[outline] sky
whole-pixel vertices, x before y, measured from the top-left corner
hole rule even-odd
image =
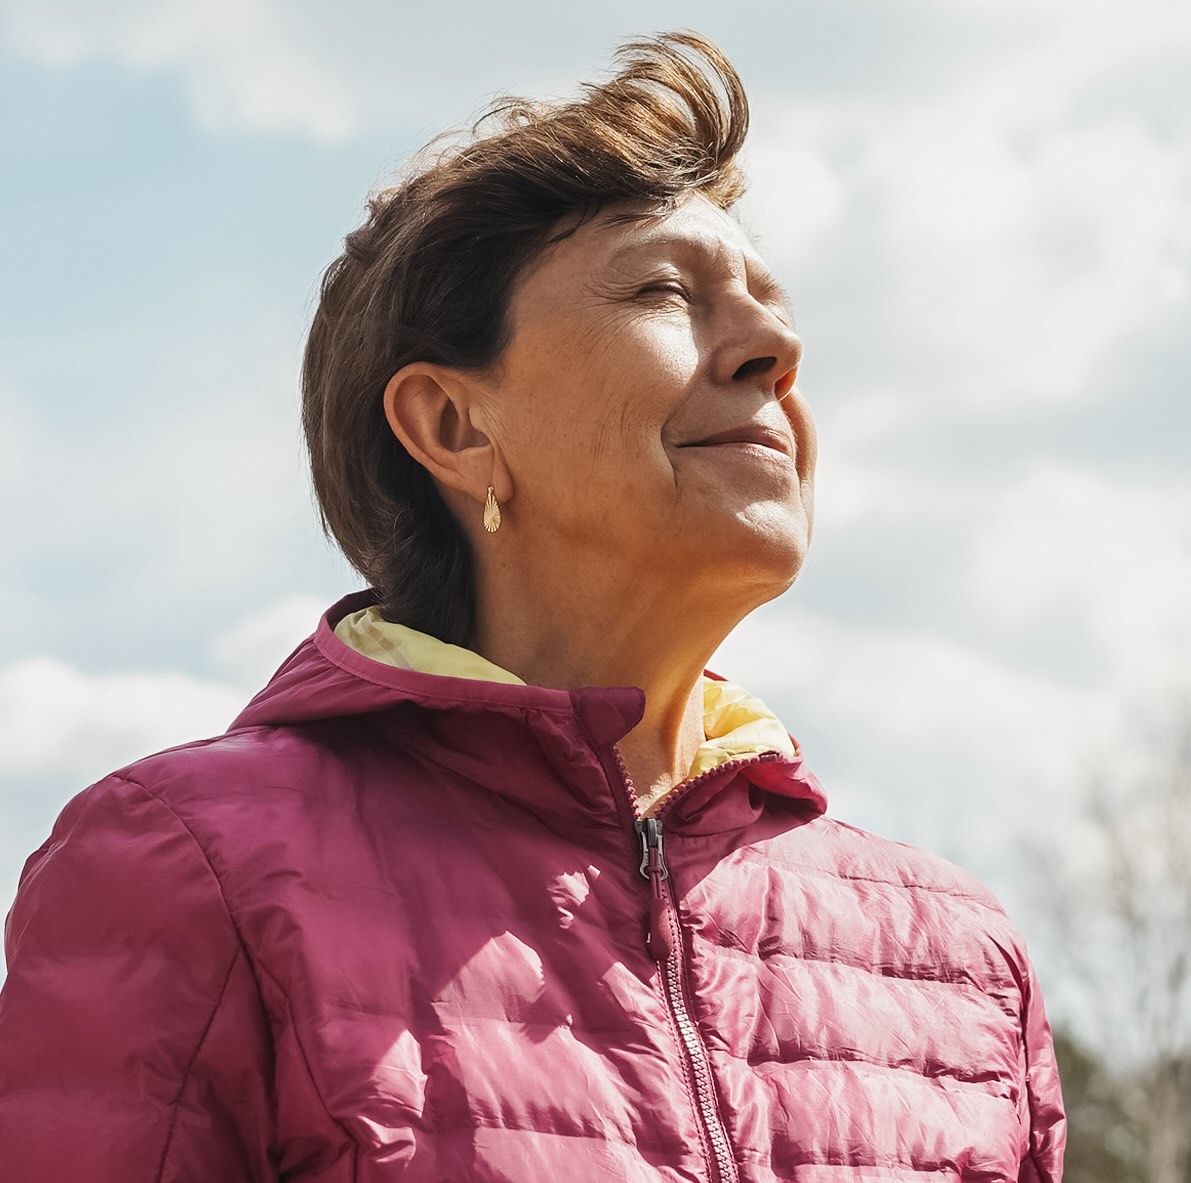
[[[5,504],[0,582],[0,909],[9,907],[22,866],[68,799],[113,768],[172,744],[220,733],[334,600],[364,584],[319,532],[299,435],[297,367],[321,272],[365,213],[365,198],[435,133],[466,127],[498,93],[559,100],[608,75],[615,47],[631,38],[687,27],[716,40],[744,77],[752,115],[742,162],[750,189],[735,211],[792,297],[805,352],[799,382],[813,409],[819,438],[814,543],[795,586],[742,621],[708,665],[759,695],[799,738],[837,818],[944,855],[976,872],[1001,898],[1024,933],[1055,1011],[1063,1008],[1062,972],[1043,927],[1027,853],[1041,836],[1059,858],[1081,858],[1073,818],[1090,775],[1126,778],[1145,768],[1147,737],[1191,681],[1191,27],[1181,2],[870,0],[727,4],[615,2],[581,8],[528,0],[498,6],[261,0],[95,4],[0,0],[0,496]]]

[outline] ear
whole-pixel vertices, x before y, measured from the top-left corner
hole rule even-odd
[[[476,420],[483,415],[478,409],[475,389],[453,371],[429,362],[411,362],[391,376],[382,395],[387,424],[405,448],[440,484],[456,490],[483,503],[489,482],[495,486],[498,500],[505,499],[500,467],[491,442]]]

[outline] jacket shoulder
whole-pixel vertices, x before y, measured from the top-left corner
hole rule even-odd
[[[190,811],[226,798],[231,791],[250,789],[264,797],[274,788],[284,788],[287,793],[313,791],[322,783],[317,770],[326,768],[338,749],[358,746],[358,739],[349,739],[341,722],[325,724],[317,722],[295,725],[253,725],[189,741],[148,754],[112,771],[109,775],[137,784],[170,806]]]
[[[817,819],[818,837],[831,863],[832,872],[844,878],[885,883],[908,891],[933,892],[968,901],[1006,920],[1008,915],[995,893],[975,874],[943,856],[906,842],[878,835],[841,820],[824,816]]]
[[[270,1132],[266,1118],[268,1031],[255,976],[209,859],[177,813],[139,783],[112,772],[75,795],[61,811],[47,840],[26,859],[3,933],[8,974],[0,993],[0,1132],[8,1178],[54,1181],[77,1178],[219,1178],[235,1183],[266,1177]]]

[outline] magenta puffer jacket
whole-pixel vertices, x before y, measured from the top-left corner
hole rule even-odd
[[[643,716],[639,687],[557,689],[465,679],[388,666],[351,649],[331,631],[346,612],[374,601],[368,589],[340,599],[224,734],[152,754],[110,774],[73,797],[26,865],[4,928],[9,975],[0,998],[0,1174],[6,1183],[164,1183],[514,1181],[518,1183],[774,1183],[1054,1183],[1061,1178],[1065,1125],[1050,1032],[1023,943],[993,896],[971,876],[943,860],[833,820],[799,747],[729,760],[686,782],[643,820],[614,744]]]

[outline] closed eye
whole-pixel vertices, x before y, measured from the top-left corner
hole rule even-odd
[[[668,283],[652,285],[642,289],[640,294],[653,291],[662,291],[671,292],[681,296],[685,299],[690,299],[689,294],[685,288],[677,284]]]

